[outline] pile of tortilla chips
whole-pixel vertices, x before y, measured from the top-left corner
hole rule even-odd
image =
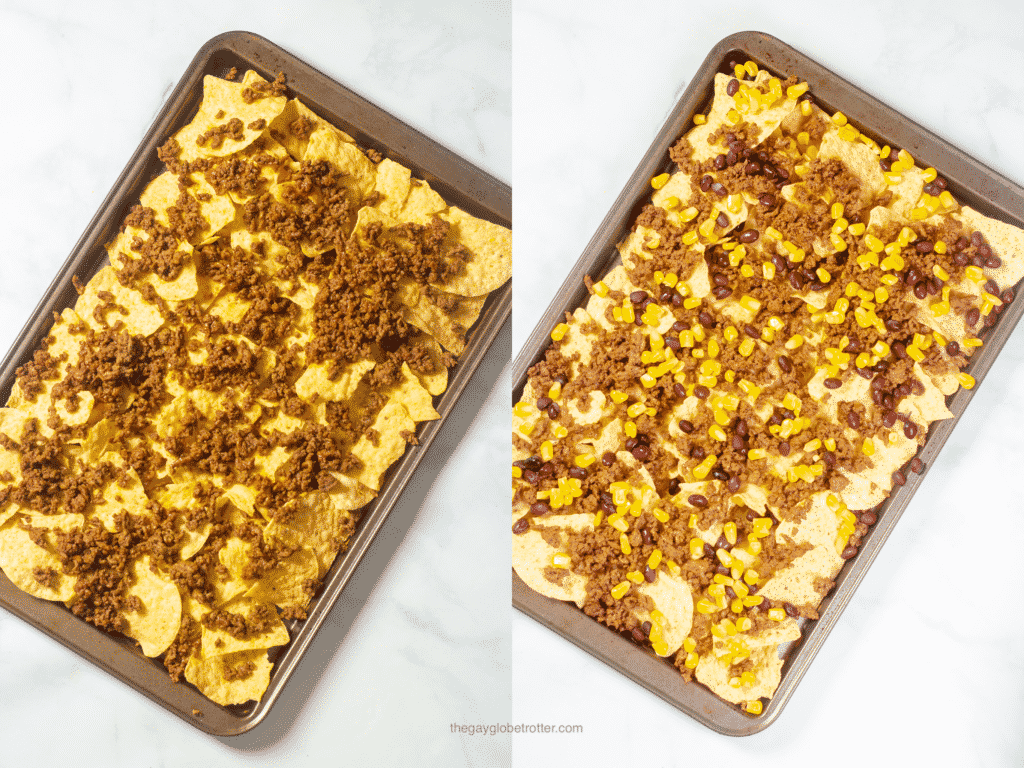
[[[250,70],[239,83],[207,76],[199,114],[160,150],[169,170],[151,182],[108,252],[110,263],[81,288],[77,306],[63,310],[34,361],[21,368],[6,409],[0,409],[0,568],[20,589],[45,600],[60,601],[89,622],[128,636],[219,705],[259,700],[269,682],[268,650],[290,642],[283,619],[302,618],[321,580],[356,528],[360,510],[378,494],[389,466],[403,455],[420,422],[439,418],[433,406],[486,299],[511,276],[511,232],[451,206],[407,168],[359,148],[354,140],[284,93],[283,78],[270,84]],[[430,249],[435,269],[425,269],[419,249]]]
[[[933,168],[921,169],[906,151],[879,146],[837,114],[829,116],[804,96],[806,84],[776,79],[750,62],[716,78],[713,106],[671,150],[679,171],[651,179],[655,192],[619,249],[622,263],[590,286],[590,301],[554,329],[545,359],[534,367],[514,412],[513,567],[526,584],[544,596],[576,603],[590,616],[632,636],[722,698],[758,715],[779,684],[784,654],[835,582],[894,486],[923,465],[915,457],[932,422],[951,417],[945,397],[976,382],[964,370],[1024,273],[1024,232],[956,203]]]

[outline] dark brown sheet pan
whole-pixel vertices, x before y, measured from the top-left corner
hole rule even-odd
[[[17,367],[29,360],[52,324],[51,311],[74,306],[77,296],[71,280],[76,274],[83,283],[107,263],[103,245],[113,239],[130,207],[136,203],[145,186],[163,170],[155,149],[193,117],[201,101],[204,75],[225,76],[233,66],[241,73],[252,68],[269,80],[284,71],[290,94],[354,137],[362,148],[372,148],[412,169],[415,177],[425,179],[445,200],[479,217],[511,228],[511,188],[268,40],[247,32],[229,32],[211,39],[198,52],[0,366],[0,403],[7,402]],[[278,698],[387,517],[450,417],[462,427],[457,435],[446,429],[444,444],[460,439],[470,421],[453,414],[456,404],[491,347],[507,346],[510,333],[511,281],[490,295],[457,367],[451,372],[449,388],[435,405],[442,419],[421,426],[418,446],[410,446],[401,460],[391,468],[379,495],[368,508],[347,552],[334,563],[304,622],[290,622],[291,643],[270,656],[275,665],[262,702],[228,707],[215,705],[187,683],[172,683],[161,663],[143,656],[133,641],[113,637],[74,617],[62,605],[36,599],[18,589],[0,572],[0,605],[128,684],[169,711],[208,733],[220,736],[238,735],[260,724]],[[473,382],[475,389],[481,376],[495,382],[501,366],[488,365]],[[434,450],[444,453],[445,445],[439,443]]]
[[[728,62],[752,60],[782,78],[793,74],[808,82],[814,102],[831,113],[840,109],[854,125],[880,143],[908,150],[922,167],[932,166],[949,182],[949,189],[959,202],[1019,227],[1024,227],[1024,189],[779,40],[761,32],[741,32],[725,38],[712,49],[668,117],[651,146],[514,361],[512,403],[517,402],[526,382],[528,368],[543,357],[550,331],[565,313],[585,304],[588,296],[582,277],[589,274],[595,281],[620,261],[615,246],[627,233],[642,205],[650,200],[650,178],[674,167],[668,159],[668,148],[690,127],[693,114],[705,112],[713,97],[715,73],[733,71]],[[896,488],[882,508],[878,521],[864,539],[858,555],[841,570],[833,591],[821,603],[819,620],[805,623],[803,637],[788,649],[779,690],[760,716],[754,717],[720,699],[698,683],[687,683],[672,665],[592,619],[571,604],[543,597],[526,586],[513,571],[513,605],[708,727],[726,735],[743,736],[763,730],[778,717],[924,477],[908,472],[906,486]],[[968,369],[979,383],[973,390],[961,390],[947,400],[955,418],[932,424],[925,447],[917,454],[928,468],[953,429],[1024,311],[1024,301],[1008,305]]]

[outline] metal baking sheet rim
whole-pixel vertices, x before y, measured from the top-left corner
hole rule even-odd
[[[465,160],[441,143],[402,122],[362,96],[266,39],[249,32],[235,31],[215,36],[200,48],[165,103],[0,365],[0,402],[6,402],[17,367],[28,359],[52,325],[51,310],[74,305],[77,295],[70,280],[74,274],[86,281],[107,261],[103,246],[119,227],[129,206],[137,202],[142,188],[160,171],[155,148],[194,115],[202,94],[202,78],[207,74],[223,75],[232,66],[255,69],[270,80],[281,70],[287,75],[289,90],[313,109],[352,134],[361,146],[374,148],[411,168],[416,177],[425,179],[451,203],[504,226],[511,226],[511,188]],[[225,707],[216,705],[187,683],[172,683],[161,663],[141,655],[133,641],[108,635],[74,616],[61,604],[40,600],[20,591],[0,572],[0,605],[196,728],[216,736],[236,736],[251,730],[266,718],[379,531],[428,452],[494,342],[509,335],[511,312],[511,282],[492,293],[468,339],[467,346],[436,408],[442,417],[421,427],[419,446],[412,446],[391,469],[378,497],[369,505],[346,553],[339,554],[304,622],[291,624],[292,642],[270,654],[275,664],[269,686],[260,703]]]
[[[956,147],[777,38],[753,30],[727,36],[712,49],[669,114],[657,136],[512,364],[512,403],[517,401],[526,382],[528,368],[543,357],[550,330],[563,316],[585,302],[584,274],[597,278],[619,259],[614,246],[624,237],[640,206],[650,198],[649,178],[672,169],[667,150],[690,125],[692,116],[712,101],[714,77],[733,54],[744,57],[783,77],[794,74],[807,81],[816,103],[831,111],[842,110],[861,130],[877,140],[909,150],[913,156],[940,170],[957,200],[986,214],[1024,228],[1024,189]],[[818,621],[805,623],[803,636],[786,655],[780,686],[760,716],[748,715],[696,682],[688,683],[672,665],[591,618],[571,604],[538,595],[512,571],[513,606],[703,724],[724,735],[745,736],[760,732],[776,721],[925,476],[908,473],[906,486],[894,489],[857,554],[837,576],[834,589],[821,601]],[[928,468],[950,435],[1024,311],[1024,300],[1012,303],[986,337],[983,351],[976,355],[968,369],[979,384],[972,390],[959,390],[948,403],[954,418],[935,424],[918,455]]]

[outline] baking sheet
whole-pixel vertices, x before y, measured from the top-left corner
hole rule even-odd
[[[113,239],[127,213],[149,181],[163,171],[155,149],[192,118],[202,98],[202,79],[209,74],[223,77],[233,66],[241,73],[252,68],[271,81],[281,71],[285,72],[290,94],[351,135],[364,148],[372,148],[412,169],[414,176],[427,180],[446,201],[482,218],[511,227],[511,188],[264,38],[245,32],[229,32],[212,39],[199,50],[157,117],[0,366],[0,398],[6,403],[18,367],[29,359],[52,325],[52,311],[74,306],[78,296],[71,282],[74,275],[84,283],[107,262],[103,245]],[[443,454],[445,445],[458,440],[470,423],[455,407],[468,385],[489,390],[501,368],[488,363],[473,377],[490,351],[506,349],[510,338],[511,286],[509,282],[490,295],[457,366],[450,374],[449,388],[435,405],[442,419],[423,426],[418,434],[420,446],[411,446],[390,471],[378,497],[368,507],[346,553],[338,557],[303,622],[289,622],[292,643],[270,654],[275,665],[269,686],[261,702],[220,708],[188,684],[171,682],[161,662],[143,657],[133,641],[109,635],[71,615],[62,605],[35,599],[18,589],[0,573],[0,605],[125,682],[171,712],[210,734],[225,736],[241,734],[261,723],[285,686],[407,484],[424,474],[415,472],[439,433],[444,435],[435,450]]]
[[[813,100],[830,113],[840,109],[860,129],[880,143],[907,149],[924,167],[933,166],[949,183],[949,189],[959,202],[1017,226],[1024,226],[1024,189],[774,37],[758,32],[742,32],[726,38],[713,48],[668,117],[651,146],[513,363],[513,403],[518,401],[529,367],[543,356],[551,328],[560,321],[564,312],[583,305],[589,296],[582,282],[585,274],[597,279],[620,260],[614,245],[624,237],[642,205],[650,199],[649,178],[672,169],[667,150],[690,126],[692,114],[705,111],[712,98],[714,74],[733,71],[728,62],[752,60],[782,78],[793,74],[808,82]],[[749,715],[723,701],[698,683],[687,683],[671,665],[588,617],[571,604],[545,598],[532,591],[513,573],[513,604],[518,608],[714,730],[730,735],[748,735],[764,729],[776,719],[924,477],[908,473],[907,484],[893,492],[860,547],[860,553],[841,570],[835,588],[819,607],[820,620],[806,624],[804,637],[790,650],[782,674],[782,683],[760,717]],[[993,329],[987,333],[982,353],[974,355],[969,371],[981,383],[1024,309],[1020,301],[1008,306]],[[928,468],[977,389],[960,391],[948,402],[954,418],[931,426],[927,444],[918,455]]]

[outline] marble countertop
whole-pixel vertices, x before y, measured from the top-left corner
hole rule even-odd
[[[524,615],[513,615],[513,689],[515,722],[583,725],[583,734],[515,735],[513,746],[516,765],[684,765],[714,755],[715,764],[774,766],[830,765],[1021,766],[1024,762],[1024,618],[1015,603],[1024,581],[1018,564],[1024,541],[1018,467],[1024,459],[1024,331],[1017,329],[917,494],[779,719],[759,735],[737,740],[714,733]],[[517,0],[515,8],[515,217],[517,224],[513,347],[517,352],[600,223],[708,51],[723,37],[742,30],[760,30],[782,39],[1017,182],[1024,182],[1024,146],[1020,141],[1024,110],[1022,8],[1012,2],[812,3],[595,2],[558,6],[541,0]]]
[[[510,718],[510,601],[507,571],[507,537],[492,512],[508,508],[508,485],[480,482],[507,467],[507,378],[498,377],[509,353],[507,342],[487,359],[481,380],[498,383],[470,388],[457,418],[462,428],[442,433],[425,463],[424,479],[404,496],[267,721],[247,736],[219,739],[201,733],[14,617],[0,610],[0,732],[4,765],[101,764],[111,766],[215,766],[376,764],[487,765],[509,763],[509,739],[451,734],[450,723],[497,722]],[[0,42],[6,54],[7,102],[0,126],[5,168],[0,200],[4,236],[0,252],[0,351],[7,350],[140,141],[170,90],[204,42],[225,31],[245,29],[274,41],[504,181],[511,183],[511,7],[508,1],[419,3],[414,0],[360,0],[356,2],[181,2],[173,5],[120,2],[50,3],[4,0],[0,4]]]

